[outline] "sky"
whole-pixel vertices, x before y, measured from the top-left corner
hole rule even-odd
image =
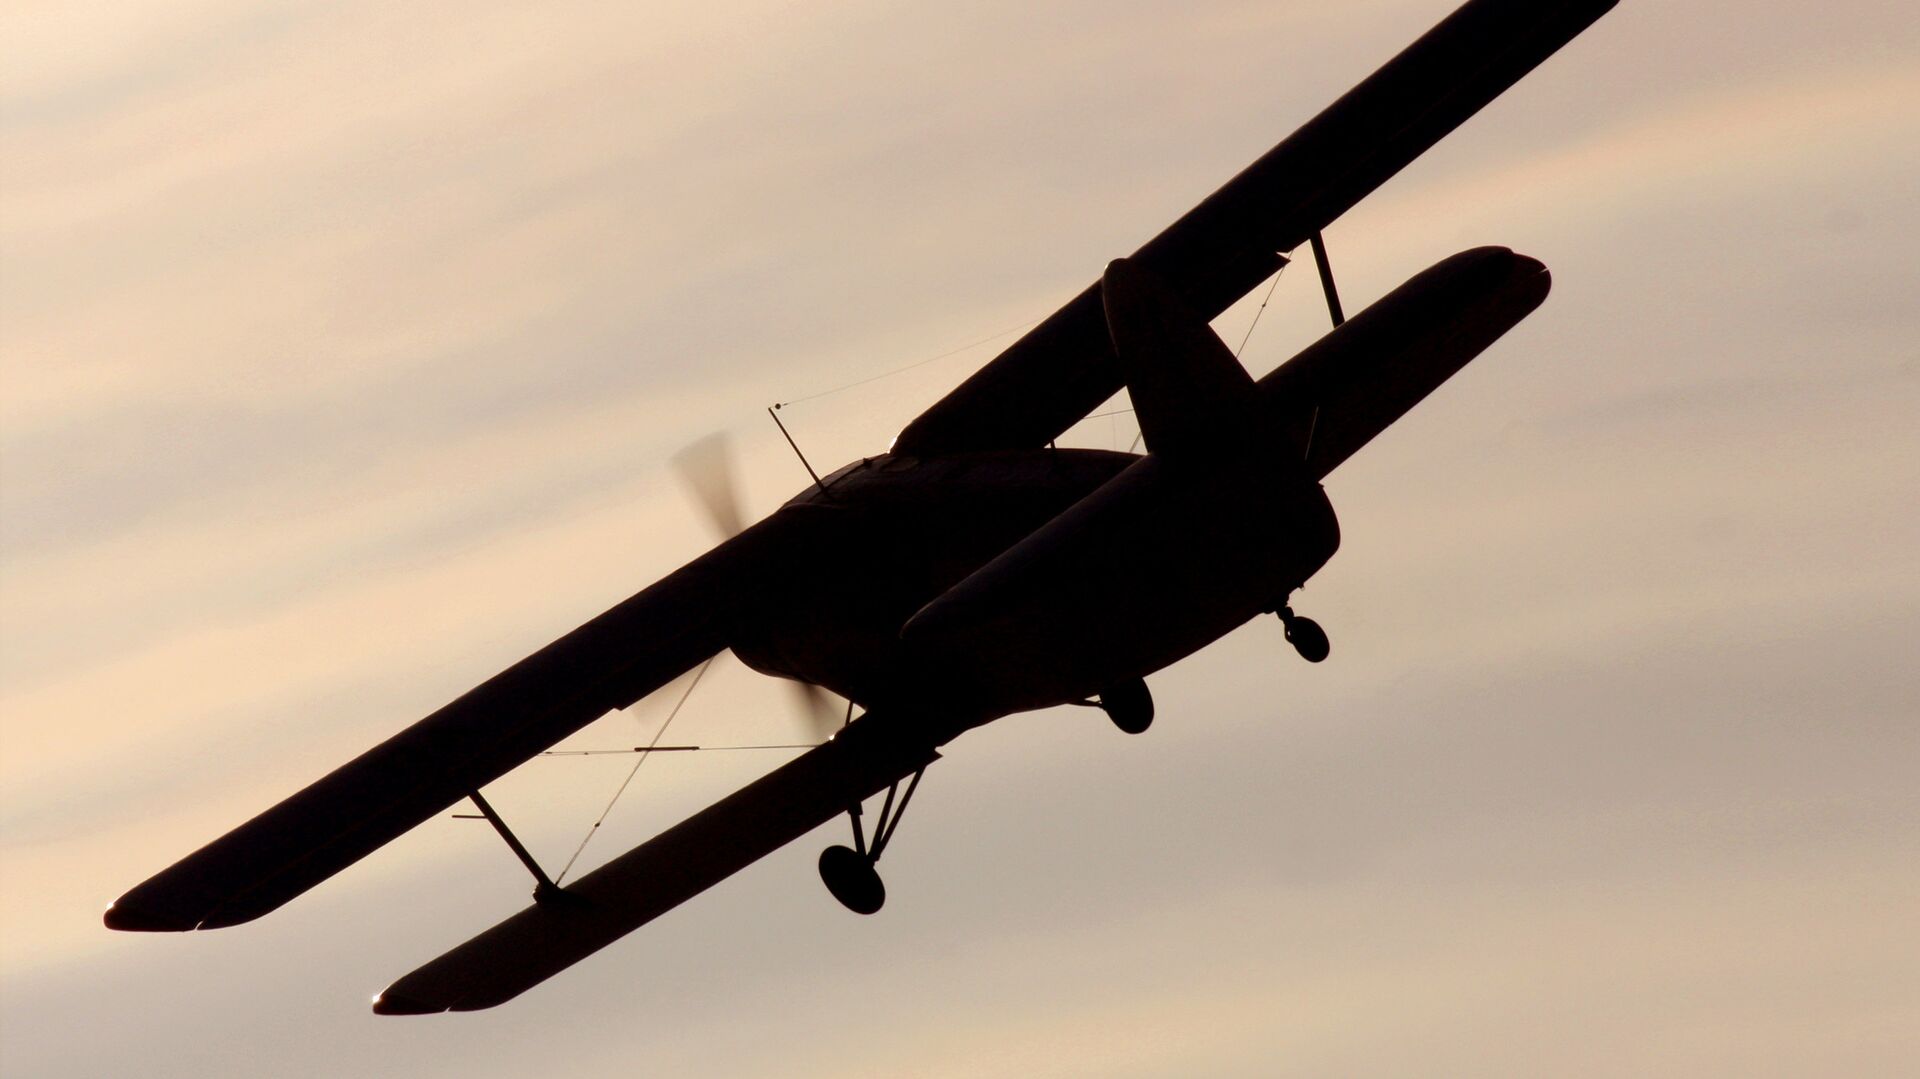
[[[656,1075],[1390,1076],[1443,1074],[1905,1076],[1920,1060],[1920,302],[1920,17],[1892,0],[1726,6],[1630,0],[1326,233],[1350,312],[1455,250],[1502,243],[1547,262],[1556,288],[1541,310],[1328,480],[1345,545],[1295,602],[1333,637],[1327,664],[1302,664],[1264,619],[1150,679],[1159,719],[1137,738],[1078,708],[1009,718],[958,739],[928,776],[883,864],[891,901],[871,919],[840,910],[813,875],[831,824],[500,1010],[407,1020],[371,1016],[374,991],[524,905],[530,881],[484,824],[439,818],[258,923],[186,936],[110,934],[98,914],[129,886],[699,553],[712,538],[665,462],[710,431],[731,434],[756,517],[807,482],[762,409],[774,402],[816,466],[875,453],[927,403],[1447,13],[1448,0],[1154,4],[253,3],[23,3],[0,21],[0,1070],[9,1076]],[[543,863],[563,863],[630,765],[619,757],[536,759],[488,791]],[[774,765],[778,754],[663,757],[642,771],[580,863],[596,865]],[[711,745],[788,741],[796,732],[780,687],[723,657],[675,723],[675,737]],[[1326,329],[1311,270],[1284,273],[1241,358],[1262,375]],[[614,747],[652,733],[683,682],[568,741]],[[1071,444],[1125,449],[1135,431],[1124,413],[1076,427]],[[1229,343],[1248,333],[1258,295],[1214,323]]]

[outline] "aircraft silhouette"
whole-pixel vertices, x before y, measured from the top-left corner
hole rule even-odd
[[[1144,678],[1264,613],[1277,613],[1299,654],[1318,663],[1330,650],[1320,626],[1290,610],[1289,597],[1336,552],[1340,527],[1320,480],[1543,302],[1550,278],[1539,261],[1493,246],[1446,257],[1346,321],[1319,234],[1330,223],[1611,9],[1617,0],[1472,0],[1080,293],[903,429],[888,452],[846,464],[748,528],[717,480],[704,485],[710,512],[731,536],[710,551],[124,894],[104,915],[114,930],[177,931],[231,926],[266,914],[430,817],[470,797],[536,874],[533,905],[394,983],[373,1004],[382,1015],[472,1010],[500,1004],[839,814],[851,814],[856,842],[823,853],[820,874],[837,899],[866,914],[885,899],[875,865],[937,748],[969,729],[1014,712],[1096,701],[1123,731],[1142,732],[1153,716]],[[550,882],[479,793],[482,786],[611,710],[625,707],[728,648],[754,670],[843,695],[863,711],[828,741],[564,888]],[[1278,270],[1301,243],[1312,244],[1335,329],[1264,378],[1254,381],[1207,323]],[[1055,448],[1055,438],[1124,386],[1139,418],[1146,454]],[[859,806],[886,791],[869,840]]]

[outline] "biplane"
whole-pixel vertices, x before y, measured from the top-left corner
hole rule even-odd
[[[1339,526],[1322,480],[1544,301],[1550,276],[1538,260],[1488,246],[1447,257],[1346,319],[1321,237],[1328,225],[1611,9],[1617,0],[1471,0],[1036,326],[902,429],[888,451],[833,470],[750,528],[732,519],[720,545],[125,893],[104,915],[113,930],[181,931],[232,926],[271,912],[429,818],[471,799],[528,865],[538,882],[530,906],[395,982],[373,1002],[381,1015],[482,1009],[503,1003],[821,825],[849,814],[855,842],[828,847],[818,864],[825,885],[849,909],[871,914],[886,896],[875,867],[923,773],[954,737],[1003,716],[1070,703],[1097,704],[1125,732],[1145,731],[1154,711],[1144,678],[1254,619],[1273,613],[1300,656],[1317,663],[1330,653],[1326,634],[1289,601],[1339,547]],[[480,788],[612,710],[624,709],[727,649],[754,670],[839,694],[859,708],[831,737],[726,798],[564,887],[551,882],[485,801]],[[1334,329],[1266,376],[1255,381],[1208,323],[1279,270],[1302,244],[1313,250]],[[1057,446],[1059,435],[1125,388],[1145,440],[1142,454]],[[868,834],[861,806],[885,794]]]

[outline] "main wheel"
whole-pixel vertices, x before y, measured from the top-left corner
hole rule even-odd
[[[843,844],[825,848],[818,860],[818,869],[823,882],[831,894],[847,909],[863,915],[870,915],[881,909],[885,900],[884,884],[868,858]]]
[[[1324,630],[1312,619],[1302,616],[1294,616],[1283,621],[1285,636],[1302,658],[1315,664],[1323,661],[1330,655],[1330,642]]]

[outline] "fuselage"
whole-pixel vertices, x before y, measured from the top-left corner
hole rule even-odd
[[[916,458],[888,455],[856,461],[806,489],[754,529],[778,532],[777,557],[756,571],[729,635],[734,653],[757,671],[822,685],[868,708],[962,729],[1005,714],[1079,700],[1161,668],[1279,604],[1333,553],[1339,538],[1331,507],[1314,482],[1232,472],[1208,476],[1176,474],[1151,457],[1097,450],[1043,449]],[[940,599],[967,601],[930,630],[902,633],[915,616]]]

